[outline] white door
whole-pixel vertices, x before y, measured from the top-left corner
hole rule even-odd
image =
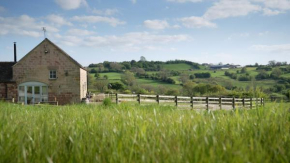
[[[48,101],[48,87],[46,84],[38,82],[27,82],[20,84],[18,87],[18,101],[27,104],[36,104],[36,103]]]

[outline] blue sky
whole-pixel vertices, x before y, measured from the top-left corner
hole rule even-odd
[[[145,56],[147,60],[159,60],[163,61],[175,59],[183,59],[201,63],[231,63],[244,65],[249,64],[267,64],[269,60],[284,61],[290,62],[290,0],[40,0],[0,0],[0,61],[13,61],[13,42],[17,42],[18,58],[21,58],[44,39],[42,27],[47,27],[46,36],[64,50],[84,66],[93,63],[108,61],[120,61],[139,60],[141,56]]]

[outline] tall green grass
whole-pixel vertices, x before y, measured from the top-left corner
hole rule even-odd
[[[290,121],[289,104],[267,104],[267,107],[252,110],[216,111],[211,112],[188,110],[179,110],[174,107],[170,107],[154,105],[144,106],[124,104],[107,107],[103,106],[79,105],[61,106],[57,107],[51,106],[24,106],[0,103],[0,162],[70,162],[171,162],[175,163],[180,162],[258,162],[290,162]]]

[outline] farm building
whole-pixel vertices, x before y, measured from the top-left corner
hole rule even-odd
[[[27,104],[34,104],[42,102],[58,101],[59,104],[68,104],[81,102],[82,98],[85,98],[87,93],[87,71],[76,61],[65,52],[47,38],[38,45],[27,54],[17,63],[16,56],[16,44],[14,44],[14,62],[0,62],[0,98],[7,98],[5,99],[15,98],[15,101]]]

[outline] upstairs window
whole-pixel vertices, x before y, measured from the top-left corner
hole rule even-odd
[[[57,78],[56,71],[57,70],[50,70],[50,73],[49,78],[52,79],[56,79]]]

